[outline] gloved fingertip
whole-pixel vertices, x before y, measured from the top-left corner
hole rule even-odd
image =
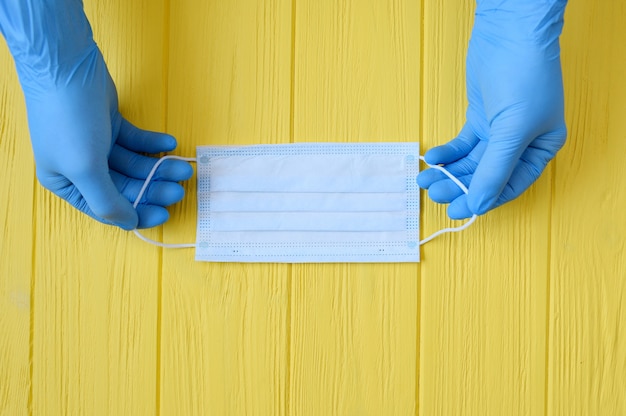
[[[183,168],[183,172],[181,174],[182,179],[181,180],[185,181],[189,179],[193,176],[194,172],[194,170],[191,164],[189,163],[188,162],[185,168]]]
[[[470,211],[474,214],[478,215],[482,215],[493,209],[497,201],[497,197],[490,197],[483,194],[476,196],[470,193],[467,198],[467,205]]]
[[[469,218],[473,215],[472,213],[460,212],[448,209],[448,217],[452,220],[464,220]]]
[[[123,119],[118,138],[116,143],[126,148],[135,152],[152,153],[168,152],[174,150],[177,146],[177,140],[170,134],[146,130],[140,129],[125,119]]]
[[[194,170],[190,163],[185,161],[177,160],[165,160],[158,169],[156,175],[155,179],[161,180],[174,181],[174,182],[185,181],[191,178],[194,174]]]
[[[143,132],[145,138],[150,144],[150,151],[147,153],[152,153],[169,152],[175,150],[177,146],[177,141],[172,135],[165,133],[146,131]]]
[[[429,188],[428,193],[429,197],[434,201],[440,203],[451,203],[456,200],[463,195],[463,191],[455,184],[451,181],[447,180],[443,180],[435,183]]]
[[[154,206],[150,205],[144,206],[138,206],[139,216],[139,222],[137,226],[138,229],[144,229],[159,226],[163,224],[168,221],[170,217],[169,212],[165,208],[158,206]]]
[[[124,223],[114,224],[126,231],[132,231],[136,229],[137,227],[137,223],[136,222],[132,224],[130,223]]]
[[[108,201],[105,203],[98,201],[101,203],[92,203],[90,207],[94,217],[107,224],[117,226],[127,231],[137,228],[139,220],[137,213],[130,202],[122,197],[120,194],[118,199],[118,195],[114,195],[114,201]]]
[[[139,220],[137,214],[133,210],[132,214],[123,215],[123,218],[117,218],[113,220],[109,220],[112,224],[121,228],[126,231],[131,231],[137,228]]]
[[[132,231],[136,229],[138,224],[138,220],[132,221],[109,220],[102,217],[97,216],[94,214],[89,214],[94,218],[103,223],[107,225],[118,227],[125,231]]]
[[[437,146],[427,151],[424,155],[424,159],[428,164],[435,165],[441,163],[441,157],[442,149],[440,149],[444,146]]]
[[[420,172],[416,179],[418,186],[423,189],[427,189],[433,184],[439,181],[447,179],[447,176],[440,171],[436,169],[427,169]]]
[[[468,206],[467,197],[464,195],[459,197],[452,201],[448,207],[447,212],[449,218],[453,220],[461,220],[466,219],[472,217],[473,213]]]
[[[424,189],[428,189],[432,182],[429,180],[427,175],[424,175],[424,171],[423,171],[418,174],[416,178],[416,182],[420,188]]]
[[[179,202],[183,199],[185,195],[185,191],[183,187],[177,183],[162,183],[160,200],[158,202],[165,206],[173,205]]]
[[[168,149],[167,150],[167,151],[171,151],[175,149],[177,146],[177,140],[172,136],[168,134],[164,133],[163,134],[164,138],[163,139],[163,146]]]

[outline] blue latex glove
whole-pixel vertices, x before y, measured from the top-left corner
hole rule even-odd
[[[540,176],[547,164],[565,143],[566,131],[564,116],[563,88],[558,40],[562,30],[566,0],[479,0],[467,56],[466,80],[469,105],[466,114],[466,123],[457,137],[447,144],[432,149],[425,154],[425,160],[431,164],[441,164],[469,188],[469,194],[465,194],[438,170],[428,169],[418,175],[418,185],[429,190],[430,198],[439,203],[450,203],[447,214],[454,219],[468,218],[474,214],[480,215],[519,196]]]
[[[80,0],[4,0],[0,6],[0,27],[14,58],[25,97],[32,145],[40,183],[81,211],[104,223],[117,225],[125,229],[153,227],[166,221],[169,215],[165,207],[181,200],[185,190],[176,182],[191,178],[194,169],[184,161],[169,160],[159,167],[156,177],[157,181],[152,183],[136,210],[131,206],[156,159],[142,154],[172,151],[176,146],[176,140],[169,135],[139,130],[122,117],[118,110],[117,92],[99,49],[93,41],[91,29]]]

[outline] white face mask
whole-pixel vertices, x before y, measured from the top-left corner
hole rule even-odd
[[[171,245],[154,242],[136,233],[146,241],[168,248],[196,247],[196,261],[310,263],[337,262],[420,262],[420,245],[442,233],[467,228],[476,217],[461,227],[443,230],[425,240],[419,241],[420,191],[416,179],[419,169],[419,143],[303,143],[291,144],[240,146],[202,146],[197,148],[197,159],[179,158],[185,160],[196,160],[198,164],[198,212],[196,244]],[[443,171],[467,193],[463,185],[441,168],[435,167]],[[139,201],[152,176],[150,175],[138,197]]]

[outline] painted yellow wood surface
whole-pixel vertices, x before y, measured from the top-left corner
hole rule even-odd
[[[568,415],[577,414],[626,415],[626,211],[626,165],[621,158],[626,152],[626,28],[622,23],[626,17],[626,4],[619,2],[600,4],[585,1],[585,5],[572,3],[567,17],[570,27],[563,37],[563,56],[565,84],[568,95],[566,112],[570,133],[569,143],[557,159],[554,171],[554,191],[552,213],[548,328],[549,326],[547,380],[548,384],[546,408],[549,414]]]
[[[160,406],[162,415],[194,415],[285,414],[288,380],[288,338],[290,266],[286,265],[203,264],[193,262],[193,251],[169,251],[163,253],[161,303]],[[291,2],[280,0],[239,0],[235,1],[174,1],[170,3],[168,96],[167,129],[180,139],[180,154],[195,155],[195,145],[273,143],[290,141],[291,29]],[[190,197],[173,211],[172,219],[163,232],[166,241],[194,242],[196,218],[195,181],[186,184]]]
[[[194,263],[192,251],[163,251],[82,216],[36,184],[22,96],[5,43],[0,50],[0,415],[127,415],[626,415],[626,169],[621,159],[626,151],[626,6],[619,2],[570,2],[562,43],[569,139],[566,146],[536,184],[522,198],[487,215],[464,233],[442,237],[423,247],[420,265],[279,265]],[[331,141],[420,141],[424,150],[452,138],[462,126],[465,111],[464,60],[474,1],[346,0],[135,0],[85,0],[86,9],[119,90],[122,113],[140,127],[171,132],[179,139],[178,155],[194,155],[196,145]],[[171,221],[147,234],[173,243],[195,240],[195,180],[186,183],[187,198],[171,209]],[[423,235],[447,225],[444,209],[423,198]]]
[[[413,264],[394,265],[293,265],[291,303],[289,415],[306,415],[415,414],[416,407],[418,266]],[[294,106],[293,111],[294,141],[419,141],[420,8],[417,2],[395,2],[335,0],[307,0],[295,2],[294,25]]]
[[[157,330],[158,305],[157,301],[161,254],[130,239],[128,234],[93,222],[38,186],[35,193],[33,265],[31,317],[31,361],[32,365],[30,410],[35,414],[154,414],[156,409],[158,343]],[[163,89],[164,67],[164,3],[151,0],[132,2],[103,1],[86,3],[95,32],[120,91],[121,109],[133,122],[146,128],[163,129],[164,101]]]
[[[549,236],[551,193],[550,183],[552,169],[548,169],[534,187],[519,200],[489,214],[464,233],[436,240],[424,247],[422,270],[420,336],[420,410],[423,415],[473,414],[478,415],[543,415],[545,396],[546,340],[546,312],[550,249]],[[471,28],[474,1],[461,1],[425,2],[424,37],[424,100],[422,116],[424,126],[423,143],[429,148],[456,135],[464,122],[466,103],[462,98],[464,94],[464,58]],[[426,236],[440,227],[446,209],[425,202],[423,222]]]
[[[34,168],[30,146],[27,137],[26,115],[21,92],[9,53],[4,42],[0,47],[0,142],[0,224],[0,415],[23,414],[27,411],[30,397],[31,369],[29,355],[32,308],[31,300],[32,254],[34,237],[33,210]]]

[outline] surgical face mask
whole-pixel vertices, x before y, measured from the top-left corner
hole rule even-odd
[[[238,262],[324,263],[329,262],[420,262],[420,245],[443,233],[465,229],[475,220],[476,215],[461,227],[442,230],[420,241],[420,190],[416,181],[420,158],[418,143],[304,143],[294,144],[239,146],[198,146],[196,159],[165,156],[155,165],[136,201],[140,200],[160,162],[169,157],[197,162],[197,192],[198,206],[196,244],[164,244],[147,239],[134,230],[138,236],[148,242],[169,248],[196,247],[196,261]],[[466,188],[443,168],[432,166],[443,171],[466,193]]]

